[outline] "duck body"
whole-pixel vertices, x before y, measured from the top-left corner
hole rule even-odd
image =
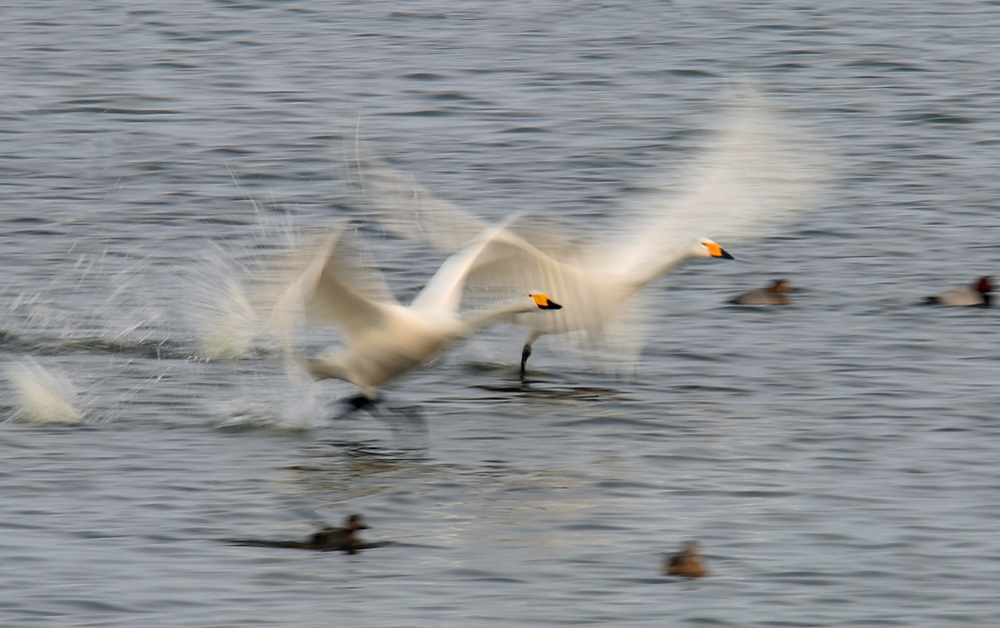
[[[747,292],[737,296],[729,301],[731,304],[742,305],[788,305],[791,301],[787,295],[794,289],[783,279],[777,279],[773,283],[767,287]]]
[[[309,540],[303,548],[327,551],[336,550],[353,553],[364,546],[356,531],[368,528],[361,515],[354,514],[347,517],[343,527],[326,527],[312,534]]]
[[[669,557],[664,567],[664,571],[665,575],[673,575],[685,577],[690,579],[702,577],[709,575],[710,571],[701,559],[698,542],[691,542],[686,544],[679,552]]]
[[[991,293],[993,288],[991,276],[983,276],[969,286],[955,288],[927,297],[927,303],[948,306],[991,306]]]

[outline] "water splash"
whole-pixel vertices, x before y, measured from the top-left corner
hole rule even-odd
[[[208,360],[255,358],[278,353],[287,343],[286,323],[275,318],[279,298],[293,283],[301,268],[288,266],[286,251],[296,251],[300,246],[301,237],[289,214],[267,215],[255,201],[259,222],[250,227],[247,241],[233,242],[211,248],[203,263],[195,267],[187,285],[187,317],[195,326],[195,356]]]
[[[325,406],[316,385],[303,374],[298,377],[289,377],[285,385],[275,387],[272,382],[252,382],[247,386],[253,390],[245,395],[239,395],[212,411],[213,423],[217,428],[241,431],[300,432],[313,430],[326,420]]]
[[[7,374],[17,397],[16,411],[10,420],[41,424],[52,423],[72,424],[85,422],[85,414],[78,408],[79,402],[77,393],[71,382],[62,374],[43,367],[34,360],[28,359],[12,367]]]
[[[212,360],[250,358],[256,354],[256,341],[263,331],[261,316],[250,301],[243,279],[244,273],[231,261],[224,258],[221,253],[208,262],[207,272],[195,274],[191,282],[190,316],[196,328],[195,354],[198,358]]]
[[[149,279],[148,272],[152,265],[143,260],[135,260],[126,268],[115,268],[122,263],[105,252],[95,255],[83,254],[74,261],[67,258],[64,265],[52,265],[56,270],[44,281],[26,287],[0,304],[0,312],[7,327],[4,331],[6,341],[27,352],[57,353],[80,350],[119,353],[133,353],[158,357],[161,351],[173,352],[163,333],[169,322],[165,310],[153,301],[154,292],[144,289],[148,284],[161,285]],[[3,292],[11,291],[14,287],[8,286]]]

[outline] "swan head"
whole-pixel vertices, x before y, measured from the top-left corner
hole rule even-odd
[[[693,245],[693,254],[697,257],[706,257],[726,259],[734,259],[733,256],[726,251],[717,243],[706,238],[701,238]]]
[[[562,308],[562,306],[554,301],[546,295],[541,293],[532,293],[532,294],[527,295],[533,299],[534,303],[539,309],[546,310],[557,310]]]

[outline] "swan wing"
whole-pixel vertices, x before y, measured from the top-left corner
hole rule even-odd
[[[524,312],[516,315],[515,321],[528,327],[530,338],[542,334],[558,334],[558,341],[595,359],[597,363],[619,374],[629,374],[644,345],[649,311],[637,293],[638,286],[625,282],[622,277],[609,274],[600,268],[566,263],[554,259],[508,228],[497,227],[465,250],[470,252],[467,259],[465,301],[488,307],[496,307],[498,301],[512,300],[534,292],[541,292],[549,296],[562,307],[557,310]]]
[[[398,304],[375,265],[373,258],[357,237],[342,224],[322,237],[311,238],[291,248],[283,261],[286,287],[277,299],[273,311],[280,328],[291,330],[296,311],[304,311],[307,317],[338,328],[348,337],[379,323],[389,307]]]
[[[673,188],[655,187],[631,200],[635,220],[629,220],[627,230],[602,255],[622,272],[629,273],[670,265],[671,261],[682,257],[695,239],[706,237],[727,244],[736,241],[762,237],[812,204],[829,171],[825,151],[818,143],[781,116],[757,94],[749,93],[731,110],[715,140],[681,175],[684,183]]]
[[[303,296],[307,315],[313,318],[342,329],[347,336],[351,336],[357,330],[377,325],[385,314],[387,306],[398,306],[398,302],[390,291],[369,252],[356,237],[343,228],[328,240],[314,259]]]
[[[424,242],[443,252],[455,253],[479,239],[495,226],[452,203],[438,197],[419,183],[410,173],[399,171],[369,146],[359,144],[353,164],[357,175],[356,182],[362,193],[369,212],[368,216],[397,237]],[[567,235],[569,228],[552,217],[533,214],[517,213],[503,224],[516,231],[538,249],[556,257],[573,254],[577,244]]]
[[[490,232],[495,230],[490,230],[445,260],[433,276],[415,298],[410,307],[415,310],[442,314],[457,315],[469,273],[478,265],[482,263],[479,258],[489,246]]]
[[[500,227],[492,230],[473,245],[466,270],[469,300],[494,300],[525,296],[530,293],[539,292],[546,294],[563,307],[559,310],[521,314],[519,320],[540,333],[561,333],[575,331],[594,333],[614,318],[630,294],[627,287],[606,274],[602,269],[574,265],[555,260],[509,229]]]
[[[524,223],[511,226],[536,248],[568,261],[569,256],[634,277],[654,275],[687,255],[692,242],[705,236],[725,244],[765,236],[809,207],[828,178],[829,166],[825,148],[780,114],[758,94],[747,87],[736,105],[731,107],[713,141],[674,178],[684,182],[676,185],[655,184],[626,202],[626,211],[611,225],[602,230],[602,242],[583,251],[564,236],[539,236],[540,229],[524,229]],[[355,161],[360,186],[369,205],[372,218],[398,237],[420,240],[451,254],[466,246],[488,227],[487,223],[451,203],[438,198],[407,173],[401,173],[367,146],[360,146]]]
[[[369,208],[370,216],[376,220],[388,231],[399,237],[423,241],[446,253],[456,252],[471,242],[490,225],[455,205],[437,197],[408,174],[400,171],[395,168],[368,146],[358,144],[354,165],[357,172],[357,183]]]
[[[492,281],[503,280],[518,286],[517,290],[526,294],[530,290],[524,287],[529,280],[524,276],[544,272],[545,265],[556,264],[553,260],[508,230],[508,226],[516,217],[499,226],[483,229],[467,244],[443,262],[440,268],[413,301],[411,307],[415,309],[456,314],[462,301],[467,281],[472,274],[480,287]],[[513,257],[517,248],[535,257],[522,264],[513,264]]]

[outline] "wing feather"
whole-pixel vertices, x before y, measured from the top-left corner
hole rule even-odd
[[[410,175],[396,169],[366,145],[359,145],[354,163],[358,176],[358,184],[367,203],[371,217],[378,221],[385,229],[399,237],[427,242],[436,248],[447,253],[454,253],[468,244],[490,225],[451,203],[437,197],[419,183]]]
[[[345,225],[340,225],[324,236],[309,238],[291,247],[276,265],[273,274],[281,278],[282,289],[274,300],[273,317],[288,336],[291,332],[297,312],[303,311],[307,317],[339,329],[348,339],[359,330],[377,324],[388,306],[399,305],[375,265],[370,253]]]
[[[601,255],[623,272],[639,272],[665,264],[680,255],[698,238],[707,237],[726,245],[733,242],[763,237],[811,206],[827,177],[829,170],[826,153],[818,143],[779,115],[756,94],[748,94],[730,113],[716,140],[686,171],[683,184],[677,189],[659,187],[640,195],[630,203],[635,217],[624,232]]]
[[[552,258],[507,228],[500,227],[493,230],[478,243],[474,257],[468,264],[467,281],[471,289],[484,289],[491,298],[504,298],[542,292],[564,307],[560,311],[536,312],[519,315],[521,321],[544,333],[560,333],[576,331],[595,333],[616,315],[630,294],[628,287],[601,269],[564,263]]]

